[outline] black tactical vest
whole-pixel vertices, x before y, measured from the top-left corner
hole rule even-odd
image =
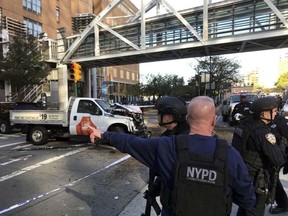
[[[251,134],[257,130],[257,129],[264,128],[264,126],[260,124],[260,125],[251,124],[251,123],[248,118],[235,128],[235,129],[232,142],[232,146],[236,148],[240,153],[244,161],[254,167],[261,168],[263,168],[263,163],[258,151],[250,151],[247,145],[248,140]]]
[[[176,165],[174,181],[174,188],[171,197],[171,205],[176,216],[221,216],[230,215],[232,202],[231,200],[231,196],[227,196],[228,180],[228,173],[226,165],[226,162],[228,146],[225,141],[217,141],[217,145],[215,155],[210,157],[188,152],[188,135],[179,135],[177,138],[177,144],[178,160]]]

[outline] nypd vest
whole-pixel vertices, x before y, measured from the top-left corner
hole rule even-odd
[[[228,147],[226,142],[217,140],[217,145],[215,155],[210,157],[188,152],[188,135],[179,135],[176,139],[176,143],[178,156],[178,160],[176,164],[175,172],[174,187],[171,197],[171,205],[175,216],[221,216],[230,215],[231,207],[232,203],[230,197],[227,196],[228,180],[228,172],[226,166],[226,162]]]

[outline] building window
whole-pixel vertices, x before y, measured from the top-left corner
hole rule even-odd
[[[126,71],[126,79],[128,79],[129,81],[130,77],[130,72],[128,71]]]
[[[124,71],[122,70],[120,70],[120,78],[123,79],[124,79]]]
[[[38,14],[41,14],[41,0],[23,0],[23,7],[28,10]]]
[[[113,77],[117,77],[117,68],[113,68]]]
[[[60,8],[58,7],[56,7],[56,21],[59,22],[60,22]]]
[[[24,23],[26,26],[27,30],[27,34],[29,35],[33,35],[34,37],[38,37],[39,34],[42,33],[42,24],[35,21],[31,20],[27,18],[24,18]]]

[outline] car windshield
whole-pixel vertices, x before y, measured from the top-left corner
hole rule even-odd
[[[236,94],[238,95],[232,95],[231,97],[231,101],[232,103],[239,102],[240,102],[240,94]],[[251,95],[247,94],[247,98],[249,102],[253,102],[257,97],[257,95]]]
[[[109,111],[111,107],[111,105],[107,102],[103,100],[95,100],[101,107],[101,108],[107,112],[109,112]]]

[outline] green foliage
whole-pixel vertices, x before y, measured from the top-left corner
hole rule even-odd
[[[144,90],[144,95],[150,95],[154,97],[156,96],[159,97],[166,95],[177,96],[182,96],[186,94],[187,92],[185,89],[184,83],[184,79],[182,77],[178,77],[178,75],[169,75],[167,74],[163,76],[159,74],[157,75],[151,75],[146,78],[148,78],[147,83],[149,84],[144,85],[143,91]]]
[[[122,93],[126,94],[127,95],[138,96],[142,95],[142,84],[138,83],[137,83],[133,85],[127,85],[125,89],[124,88]]]
[[[15,37],[9,45],[9,49],[6,55],[0,58],[0,79],[5,80],[9,80],[13,88],[19,89],[26,85],[33,84],[40,84],[44,78],[46,78],[49,72],[49,69],[41,53],[41,48],[38,44],[37,40],[32,37]]]
[[[276,83],[276,87],[279,89],[284,89],[288,87],[288,72],[286,73],[285,73],[281,75],[280,76],[277,81]]]
[[[219,94],[224,89],[228,89],[230,88],[232,83],[240,81],[239,80],[239,76],[238,71],[240,67],[239,63],[235,60],[234,59],[230,59],[220,56],[210,56],[212,57],[207,56],[209,57],[198,58],[197,60],[198,64],[194,67],[196,74],[194,78],[193,76],[189,82],[189,84],[193,86],[197,85],[198,87],[198,93],[200,94],[204,94],[205,84],[201,82],[201,73],[206,73],[211,74],[211,83],[215,83],[215,88],[214,90],[209,92],[210,96],[215,96]]]
[[[207,89],[206,94],[212,96],[218,96],[222,93],[224,89],[230,89],[232,83],[239,82],[239,76],[238,71],[240,67],[237,61],[219,56],[213,56],[211,57],[205,57],[197,59],[198,64],[194,68],[196,72],[195,76],[188,81],[188,85],[185,85],[183,77],[173,74],[159,75],[147,75],[145,85],[140,83],[136,85],[127,86],[124,93],[130,95],[134,95],[151,96],[154,98],[159,97],[167,95],[174,96],[178,96],[188,100],[196,96],[205,94],[205,84],[201,82],[201,73],[211,73],[212,77],[211,82],[215,82],[215,89],[209,92]],[[193,68],[191,68],[191,73],[193,72]]]

